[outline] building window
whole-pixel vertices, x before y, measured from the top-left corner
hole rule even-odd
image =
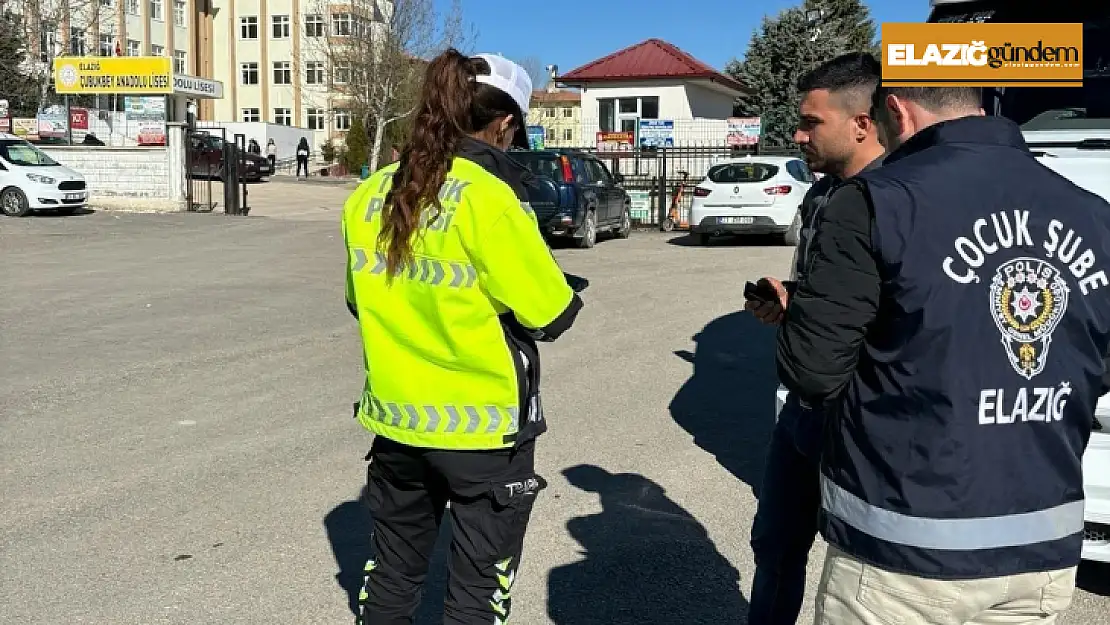
[[[57,42],[56,25],[49,22],[42,22],[40,33],[40,58],[42,62],[46,63],[50,62],[55,53],[55,46]]]
[[[598,99],[598,111],[599,129],[604,132],[612,132],[615,128],[615,102],[612,98]]]
[[[260,110],[257,108],[245,108],[241,110],[242,122],[260,122]]]
[[[175,74],[187,74],[187,52],[175,49],[173,65]]]
[[[350,36],[352,33],[353,19],[351,14],[347,13],[337,13],[332,15],[332,34],[336,36]]]
[[[163,10],[163,0],[150,0],[150,4],[149,8],[150,12],[150,18],[157,21],[164,21]]]
[[[259,82],[259,71],[257,62],[250,62],[246,63],[241,63],[241,79],[243,85],[257,85]]]
[[[549,118],[553,118],[556,116],[555,113],[555,109],[551,107],[546,107],[545,110],[545,117]]]
[[[70,54],[77,56],[85,56],[87,52],[86,42],[84,30],[79,28],[70,28]]]
[[[324,110],[317,108],[307,108],[307,125],[310,130],[324,130]]]
[[[656,96],[650,96],[648,97],[642,97],[640,104],[640,117],[644,119],[658,119],[659,113],[659,98]]]
[[[346,84],[350,81],[351,71],[351,66],[350,62],[339,62],[335,65],[333,79],[336,84]]]
[[[126,0],[126,4],[125,8],[127,13],[133,15],[139,15],[140,0]]]
[[[175,26],[184,28],[186,25],[186,9],[187,5],[185,0],[174,0],[173,6],[174,16],[174,22]]]
[[[127,56],[132,57],[140,56],[140,42],[136,40],[128,39],[127,38],[126,45],[127,48],[126,53]]]
[[[315,61],[306,63],[306,84],[315,85],[324,84],[324,66],[323,62]]]
[[[153,56],[162,56],[165,54],[165,50],[164,46],[159,45],[155,44],[150,44],[150,54]]]
[[[569,142],[573,140],[573,133],[572,129],[563,129],[563,141]]]
[[[274,108],[274,123],[280,125],[284,125],[288,126],[292,125],[292,116],[290,108]]]
[[[556,130],[553,128],[546,128],[546,140],[552,142],[556,141]]]
[[[291,75],[291,67],[290,62],[287,61],[273,62],[273,83],[276,85],[288,85],[292,84]]]
[[[568,107],[564,108],[563,109],[563,117],[566,118],[572,118],[573,116],[573,109]]]
[[[253,40],[258,39],[258,20],[257,16],[246,16],[240,18],[240,39],[245,40]]]
[[[305,15],[305,35],[308,37],[312,37],[316,38],[324,36],[325,23],[322,15],[318,14]]]
[[[335,129],[341,131],[346,131],[350,130],[351,124],[351,116],[349,111],[344,109],[335,109],[334,113]]]
[[[272,15],[272,35],[274,39],[285,39],[290,37],[291,26],[290,25],[290,16],[286,15]]]
[[[100,35],[98,51],[100,56],[113,56],[114,52],[114,41],[112,35]]]
[[[112,0],[99,0],[99,4],[102,6],[107,7],[111,7],[112,5]]]

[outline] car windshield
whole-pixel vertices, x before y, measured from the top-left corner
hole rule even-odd
[[[511,157],[529,170],[533,175],[548,177],[560,182],[565,182],[562,178],[562,169],[558,158],[555,154],[519,151],[509,153]]]
[[[762,182],[768,180],[776,175],[778,171],[778,166],[764,163],[752,162],[745,162],[741,163],[727,163],[714,166],[708,171],[707,176],[711,182],[729,184]]]
[[[990,114],[1005,116],[1022,125],[1023,130],[1110,130],[1110,12],[1103,3],[1064,3],[1047,8],[1044,3],[1025,0],[980,0],[936,5],[930,22],[1065,23],[1084,23],[1083,56],[1084,80],[1082,87],[1055,88],[1051,87],[1016,87],[984,89],[984,109]]]
[[[58,166],[59,164],[48,155],[24,140],[0,140],[0,157],[13,165],[24,166]]]

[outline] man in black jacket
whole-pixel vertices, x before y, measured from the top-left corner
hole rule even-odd
[[[823,407],[827,421],[821,466],[821,531],[829,546],[817,602],[817,625],[1053,623],[1072,600],[1084,521],[1082,456],[1090,433],[1110,337],[1110,205],[1036,162],[1016,125],[1004,118],[983,116],[978,88],[890,88],[877,89],[873,112],[892,151],[881,169],[864,173],[835,190],[818,219],[807,269],[786,307],[776,351],[780,380],[806,404]]]
[[[823,421],[820,414],[801,406],[796,395],[789,395],[773,433],[751,539],[756,565],[748,622],[752,625],[793,625],[798,618],[804,594],[807,559],[818,530],[820,433]],[[870,54],[850,53],[831,60],[803,76],[797,84],[801,93],[800,124],[795,136],[812,170],[827,174],[809,189],[801,206],[802,231],[792,271],[792,281],[804,275],[813,226],[829,195],[842,179],[879,165],[884,150],[868,115],[872,94],[880,79],[880,65]],[[781,315],[771,307],[757,311],[753,303],[749,308],[767,322],[776,323]],[[784,294],[794,283],[768,279]]]

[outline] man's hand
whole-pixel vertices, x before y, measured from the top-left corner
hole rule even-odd
[[[777,301],[767,302],[756,300],[747,300],[744,308],[762,322],[769,325],[777,325],[782,322],[788,302],[788,294],[783,284],[775,278],[765,277],[764,279],[773,286],[777,296]]]

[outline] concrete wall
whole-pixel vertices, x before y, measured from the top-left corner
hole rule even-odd
[[[184,136],[181,124],[169,124],[167,130],[167,147],[59,146],[39,146],[43,150],[60,163],[80,173],[85,177],[90,196],[90,204],[93,208],[159,210],[183,210],[185,195]]]

